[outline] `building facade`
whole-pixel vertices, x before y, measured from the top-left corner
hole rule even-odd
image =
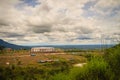
[[[33,47],[35,48],[31,48],[31,53],[44,53],[55,52],[56,51],[54,47]]]

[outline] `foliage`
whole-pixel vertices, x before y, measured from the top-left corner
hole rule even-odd
[[[104,57],[110,66],[115,75],[116,75],[115,80],[120,80],[120,44],[119,44],[115,46],[106,50]]]
[[[38,67],[37,65],[37,67],[33,66],[27,66],[23,67],[22,65],[22,67],[14,65],[6,66],[8,67],[2,67],[1,65],[0,70],[0,79],[3,80],[47,80],[52,76],[56,74],[61,72],[65,72],[67,73],[70,68],[68,63],[64,61],[59,61],[61,62],[56,62],[50,65],[48,64]]]
[[[5,53],[3,51],[5,47],[1,45],[0,46],[0,54]]]
[[[1,45],[0,46],[0,50],[3,50],[5,47]]]
[[[95,57],[89,62],[88,63],[88,64],[83,67],[76,67],[71,69],[69,73],[69,74],[64,73],[60,73],[54,76],[53,76],[51,80],[113,80],[114,75],[113,74],[111,71],[111,68],[110,70],[109,66],[102,57]]]

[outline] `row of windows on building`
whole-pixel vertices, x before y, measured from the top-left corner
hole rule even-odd
[[[56,51],[55,48],[51,47],[33,47],[35,48],[31,48],[31,52],[52,52]]]

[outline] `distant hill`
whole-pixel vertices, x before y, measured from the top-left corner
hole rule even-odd
[[[19,49],[23,48],[24,49],[28,49],[30,48],[26,46],[22,46],[9,43],[1,39],[0,40],[0,46],[4,46],[6,48]]]

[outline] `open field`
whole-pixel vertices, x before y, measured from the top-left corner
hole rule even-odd
[[[80,62],[83,63],[81,62],[86,62],[87,61],[85,57],[75,55],[62,53],[38,53],[34,55],[30,55],[29,51],[27,52],[28,51],[24,52],[26,51],[22,52],[22,50],[20,54],[20,52],[16,53],[17,52],[10,54],[9,53],[0,55],[0,65],[4,66],[15,65],[25,66],[30,65],[39,65],[40,63],[40,61],[44,63],[46,61],[50,63],[54,62],[52,61],[57,61],[64,60],[70,62],[76,63]]]

